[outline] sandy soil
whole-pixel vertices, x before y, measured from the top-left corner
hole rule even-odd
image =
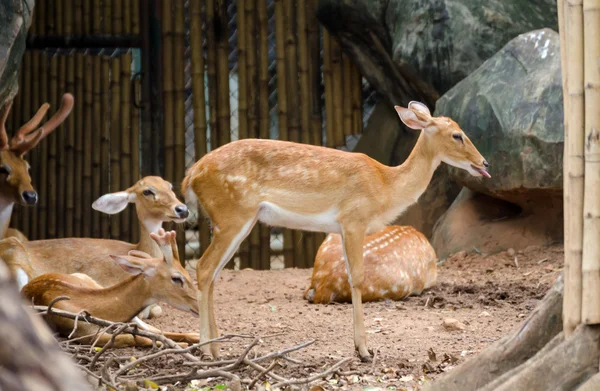
[[[563,252],[561,245],[547,248],[531,247],[519,252],[506,252],[494,255],[458,253],[443,261],[439,267],[439,285],[419,296],[410,297],[400,302],[379,302],[365,303],[365,319],[369,347],[377,350],[375,364],[363,364],[356,358],[345,367],[345,371],[356,370],[359,374],[331,378],[323,385],[325,389],[360,389],[367,386],[395,389],[416,390],[423,382],[432,380],[466,360],[516,327],[544,295],[562,270]],[[214,289],[217,321],[222,334],[233,333],[267,336],[256,350],[260,353],[275,351],[312,339],[317,340],[314,344],[290,355],[304,364],[281,369],[280,374],[296,377],[312,374],[344,357],[354,357],[352,333],[352,307],[348,304],[315,305],[307,302],[301,297],[309,282],[311,270],[288,269],[275,271],[223,270]],[[198,321],[190,315],[163,305],[163,315],[149,322],[169,331],[194,331]],[[233,357],[239,354],[248,340],[221,344],[223,355]],[[442,325],[446,318],[456,319],[466,327],[462,330],[450,330]]]

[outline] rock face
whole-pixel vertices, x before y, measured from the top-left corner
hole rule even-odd
[[[420,100],[432,107],[437,98],[476,69],[510,40],[519,34],[541,28],[558,29],[556,0],[491,0],[484,2],[473,0],[320,0],[317,12],[318,18],[331,33],[339,39],[345,51],[350,54],[362,73],[377,90],[393,102],[404,104],[411,100]]]
[[[452,251],[477,247],[480,251],[492,252],[534,244],[541,245],[559,240],[562,236],[562,166],[564,139],[562,88],[558,34],[548,28],[523,34],[515,38],[479,68],[438,100],[435,115],[451,116],[465,131],[490,164],[491,179],[474,178],[462,170],[452,168],[448,171],[456,181],[472,191],[490,197],[487,205],[471,193],[465,193],[458,197],[452,207],[436,225],[432,242],[440,258]],[[514,205],[516,209],[497,206],[501,201]],[[490,216],[490,210],[495,208],[500,211]]]
[[[34,5],[34,0],[0,0],[0,104],[14,97],[18,90],[18,75],[26,45],[27,32],[31,23],[31,18]]]

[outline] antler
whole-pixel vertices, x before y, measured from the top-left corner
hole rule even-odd
[[[179,257],[176,240],[176,232],[174,231],[165,232],[164,228],[160,228],[157,234],[151,233],[150,235],[155,242],[159,245],[164,256],[166,262],[170,265],[175,261],[179,262]]]
[[[17,133],[12,139],[10,143],[10,149],[22,155],[33,148],[37,143],[60,125],[69,116],[74,104],[73,94],[67,93],[63,95],[60,108],[43,126],[37,128],[49,108],[49,103],[44,103],[37,112],[32,119],[22,126]]]
[[[0,114],[0,150],[8,149],[8,138],[5,125],[8,116],[12,105],[12,100],[2,106],[2,111]]]

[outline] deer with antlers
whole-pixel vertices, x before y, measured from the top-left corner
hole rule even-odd
[[[110,254],[126,254],[132,250],[142,251],[155,258],[162,256],[160,248],[149,235],[158,233],[164,221],[184,222],[189,213],[187,206],[179,201],[172,189],[172,185],[160,177],[150,176],[141,179],[128,189],[118,192],[106,194],[96,200],[92,206],[95,210],[110,214],[120,213],[130,204],[134,204],[140,224],[140,243],[132,244],[117,240],[86,238],[66,238],[29,241],[23,244],[25,252],[13,251],[17,243],[7,239],[0,246],[0,255],[5,261],[16,278],[21,289],[29,280],[43,274],[53,272],[66,274],[81,273],[88,275],[102,286],[110,286],[122,280],[127,274],[111,259]],[[160,306],[153,306],[152,314],[148,309],[140,316],[159,315]],[[172,266],[179,268],[181,273],[188,274],[180,264]]]
[[[437,277],[437,257],[435,251],[425,236],[412,226],[389,226],[383,230],[366,237],[363,245],[364,279],[364,290],[362,297],[363,302],[389,299],[400,300],[410,295],[417,295],[436,284]],[[310,285],[304,293],[304,298],[311,303],[327,304],[333,302],[350,302],[352,296],[344,259],[344,251],[341,234],[329,234],[320,247],[316,255]]]
[[[161,300],[179,309],[197,315],[197,289],[187,273],[182,273],[179,267],[179,259],[175,231],[165,232],[162,228],[157,232],[149,235],[161,250],[161,257],[155,258],[146,253],[136,250],[129,251],[128,255],[111,255],[113,262],[130,276],[105,289],[92,278],[84,274],[77,273],[73,274],[47,273],[35,278],[22,288],[22,295],[36,305],[48,305],[59,296],[67,296],[69,300],[55,302],[54,307],[75,313],[85,310],[95,317],[115,322],[130,322],[143,307]],[[86,337],[81,342],[90,344],[98,338],[96,346],[103,346],[113,338],[111,334],[105,333],[97,337],[98,326],[80,322],[72,337]],[[46,320],[52,328],[65,337],[72,333],[74,326],[74,320],[54,315],[47,315]],[[147,338],[125,334],[115,336],[114,347],[139,346],[152,346],[152,341]],[[163,332],[153,329],[178,342],[194,343],[200,338],[197,333],[181,333]]]
[[[65,93],[62,98],[60,109],[43,125],[39,125],[51,105],[44,103],[30,121],[20,127],[16,134],[9,140],[6,130],[6,123],[12,104],[12,100],[4,105],[0,111],[0,238],[15,237],[22,241],[27,241],[26,236],[16,229],[9,228],[12,212],[15,202],[24,205],[35,205],[38,200],[38,195],[31,183],[31,178],[29,174],[29,164],[24,158],[25,154],[33,148],[44,138],[61,124],[68,116],[72,110],[74,103],[74,97],[69,93]]]
[[[258,220],[269,225],[312,231],[341,234],[353,305],[354,344],[362,361],[373,360],[367,348],[363,316],[362,295],[364,289],[363,244],[365,235],[382,229],[419,198],[427,187],[436,168],[443,162],[468,171],[471,175],[491,177],[487,171],[488,163],[457,124],[447,117],[432,117],[428,108],[419,102],[410,102],[407,108],[394,106],[402,122],[410,128],[421,131],[414,149],[402,165],[395,167],[385,166],[363,154],[347,152],[328,148],[274,140],[243,139],[221,146],[203,157],[189,169],[182,183],[182,192],[190,202],[196,200],[213,224],[213,239],[196,266],[200,325],[200,341],[204,342],[218,336],[213,301],[214,281]],[[219,344],[213,343],[202,346],[203,354],[219,357]]]

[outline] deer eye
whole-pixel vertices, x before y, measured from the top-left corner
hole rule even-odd
[[[2,174],[6,175],[10,174],[10,171],[4,166],[0,166],[0,174]]]
[[[155,194],[151,191],[152,190],[147,189],[143,191],[143,195],[146,196],[150,196]]]
[[[456,133],[452,135],[452,138],[458,141],[464,142],[463,141],[463,139],[461,134]]]
[[[173,275],[171,278],[172,282],[176,284],[179,284],[182,288],[184,285],[184,281],[182,277],[177,275]]]

